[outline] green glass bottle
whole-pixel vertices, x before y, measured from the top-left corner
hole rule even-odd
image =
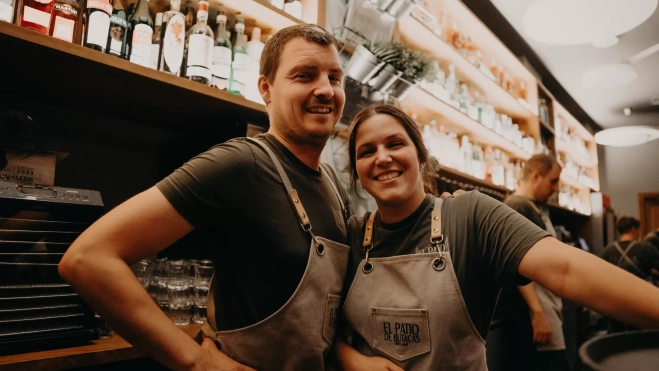
[[[245,40],[244,33],[245,26],[244,23],[244,19],[238,18],[235,25],[236,41],[233,48],[233,58],[231,76],[229,92],[236,95],[245,96],[245,88],[248,77],[249,58],[247,54],[247,44]]]

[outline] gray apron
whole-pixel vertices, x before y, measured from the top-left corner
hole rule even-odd
[[[268,146],[256,140],[250,140],[265,149],[275,165],[298,217],[302,228],[312,236],[309,258],[305,272],[296,290],[288,301],[276,312],[264,320],[244,328],[226,331],[217,331],[213,296],[215,280],[211,284],[208,300],[208,320],[202,327],[203,334],[217,343],[220,350],[236,361],[260,371],[277,370],[323,370],[325,366],[325,358],[333,342],[339,314],[342,288],[347,266],[349,246],[316,236],[312,231],[310,221],[295,190],[292,186],[281,165]],[[330,182],[344,210],[343,202],[334,184]]]
[[[441,198],[436,198],[432,218],[430,240],[436,252],[380,258],[369,258],[369,252],[372,247],[374,212],[367,222],[364,239],[365,257],[360,264],[343,308],[346,321],[361,338],[354,337],[353,346],[364,355],[386,357],[407,371],[418,370],[482,371],[487,369],[486,361],[485,342],[471,321],[458,284],[449,252],[441,231]]]

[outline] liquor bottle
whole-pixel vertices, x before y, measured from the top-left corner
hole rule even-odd
[[[184,4],[180,9],[180,10],[184,17],[185,21],[185,29],[190,30],[196,23],[196,10],[192,0],[186,0]]]
[[[11,23],[13,22],[14,11],[16,4],[15,5],[15,0],[0,0],[0,21]]]
[[[126,51],[127,58],[132,62],[146,67],[150,67],[151,53],[151,46],[153,31],[153,20],[149,13],[148,6],[148,0],[139,0],[135,11],[130,19],[126,36],[126,40],[127,44]]]
[[[448,93],[449,101],[448,103],[455,106],[457,101],[456,99],[456,95],[458,92],[458,81],[455,74],[455,67],[452,63],[449,66],[449,75],[446,79],[446,89]]]
[[[184,15],[180,12],[180,0],[171,0],[171,10],[164,13],[162,23],[162,32],[160,53],[157,56],[158,62],[158,70],[169,73],[177,76],[181,76],[181,68],[183,64],[186,34],[185,21]]]
[[[234,44],[233,53],[232,72],[229,92],[233,94],[244,96],[245,94],[245,85],[247,82],[247,75],[249,63],[249,58],[247,54],[247,46],[244,40],[244,19],[238,18],[236,21],[235,29],[236,35],[236,43]]]
[[[80,43],[80,32],[79,28],[80,24],[80,7],[77,0],[55,0],[54,6],[52,11],[51,18],[49,35],[66,41],[78,44]]]
[[[122,1],[115,1],[114,7],[110,21],[109,33],[107,39],[106,52],[111,55],[122,58],[125,58],[124,38],[126,33],[127,23],[127,15],[123,8]]]
[[[17,22],[19,26],[26,28],[48,35],[50,26],[51,15],[54,4],[54,0],[23,0],[22,6],[19,9],[19,14],[17,14]]]
[[[110,22],[110,18],[113,8],[112,3],[108,0],[87,0],[85,12],[85,16],[83,45],[86,47],[103,52],[104,52],[107,45],[107,37],[109,32]]]
[[[252,28],[251,40],[247,44],[247,52],[249,60],[247,83],[245,90],[245,97],[250,100],[262,104],[264,104],[258,88],[258,82],[260,67],[260,60],[262,52],[264,48],[264,44],[261,40],[261,29],[257,27]]]
[[[212,64],[213,41],[214,35],[212,30],[207,24],[209,2],[202,0],[198,3],[197,19],[197,23],[189,30],[186,42],[187,46],[187,60],[186,77],[193,81],[199,82],[206,85],[210,85],[211,77],[211,73],[210,68]]]
[[[287,13],[299,19],[303,18],[302,17],[302,3],[298,0],[287,0],[284,5],[283,10]]]
[[[152,36],[151,43],[150,60],[149,67],[156,70],[158,69],[158,57],[160,53],[161,39],[161,31],[163,20],[163,13],[157,13],[155,19],[155,24]]]
[[[212,69],[212,80],[211,85],[222,90],[228,90],[231,75],[232,53],[232,45],[229,39],[226,28],[227,17],[224,11],[220,9],[220,13],[217,17],[217,33],[213,49]]]

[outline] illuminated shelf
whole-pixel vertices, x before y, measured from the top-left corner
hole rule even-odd
[[[457,109],[418,87],[411,90],[406,98],[401,102],[401,106],[406,109],[417,114],[419,121],[427,124],[431,119],[435,119],[439,125],[443,125],[460,135],[468,134],[471,141],[489,145],[502,150],[515,158],[526,160],[532,156],[532,155],[508,140],[474,120]]]
[[[276,32],[281,29],[300,23],[305,23],[301,20],[296,18],[280,9],[273,6],[266,0],[213,0],[213,2],[221,4],[229,11],[235,13],[240,13],[239,16],[246,19],[255,20],[257,25],[262,28],[263,34],[271,34]]]
[[[563,123],[567,125],[571,131],[577,135],[585,141],[587,145],[594,143],[594,136],[556,100],[553,101],[554,114],[559,116],[563,119]]]
[[[455,65],[457,77],[461,81],[467,82],[472,88],[476,88],[484,94],[487,101],[494,106],[497,112],[506,114],[511,117],[525,119],[531,121],[537,121],[537,115],[526,107],[472,64],[450,45],[436,35],[422,23],[411,16],[407,16],[398,22],[398,28],[402,41],[411,48],[424,51],[442,63],[445,70],[447,64]],[[527,83],[527,90],[531,90],[535,84],[535,79]]]
[[[135,63],[4,22],[0,22],[0,45],[13,52],[4,53],[0,61],[0,68],[21,78],[3,80],[3,90],[14,96],[23,96],[36,101],[40,100],[53,104],[62,104],[63,108],[72,104],[94,114],[143,122],[153,126],[174,125],[192,130],[196,125],[231,125],[234,118],[265,125],[268,123],[265,106],[235,95],[182,78],[141,66]],[[56,67],[52,73],[35,73],[42,70],[45,62]]]
[[[597,162],[590,159],[579,152],[565,142],[565,141],[558,137],[555,137],[555,147],[558,152],[562,152],[568,155],[577,165],[588,168],[593,168],[597,166]]]
[[[598,191],[597,187],[590,187],[568,175],[563,172],[562,172],[560,176],[560,180],[565,184],[575,188],[582,189],[586,189],[590,190],[591,189],[595,191]]]
[[[550,208],[550,212],[552,210],[557,211],[560,213],[565,213],[581,217],[588,217],[591,215],[590,213],[586,214],[560,206],[558,204],[548,203],[547,202],[547,206]]]
[[[489,181],[482,179],[477,178],[470,175],[462,172],[442,165],[439,169],[438,176],[445,176],[449,179],[457,179],[465,183],[471,184],[476,186],[490,189],[504,194],[511,193],[512,191],[505,187],[496,185]]]

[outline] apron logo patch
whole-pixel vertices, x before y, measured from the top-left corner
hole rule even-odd
[[[337,324],[339,312],[339,308],[331,308],[330,311],[328,326],[332,328],[332,329],[336,329],[337,328]]]
[[[393,328],[391,322],[383,322],[384,332],[384,341],[392,342],[397,346],[407,346],[411,343],[420,343],[419,328],[418,324],[408,323],[404,323],[394,322]]]

